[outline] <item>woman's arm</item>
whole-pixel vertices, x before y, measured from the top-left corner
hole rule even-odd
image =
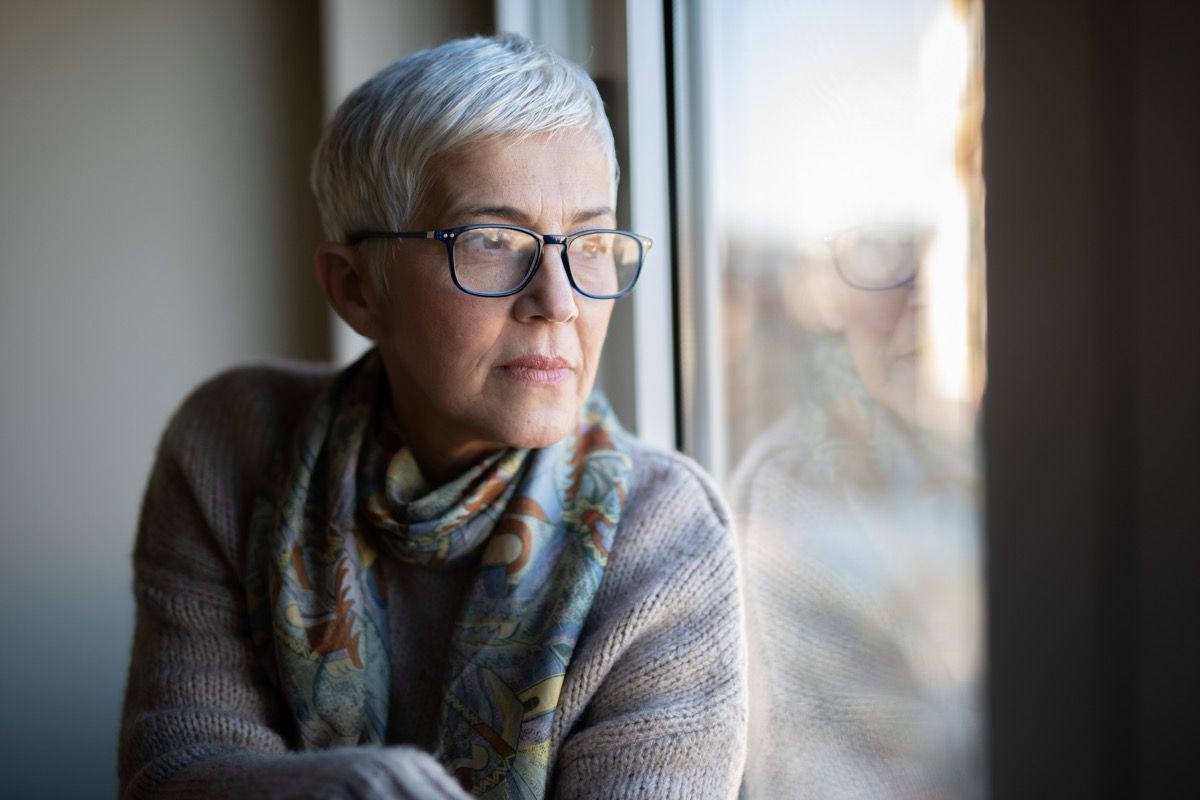
[[[578,696],[596,687],[557,754],[555,796],[563,798],[729,798],[737,794],[745,755],[746,675],[742,598],[736,551],[727,513],[710,484],[681,459],[656,454],[638,459],[649,476],[631,503],[629,525],[619,536],[588,626],[594,629],[580,655],[584,674],[574,676],[573,691]],[[646,469],[647,458],[666,462],[666,468]],[[563,698],[569,707],[575,698]]]
[[[147,490],[134,555],[134,587],[137,617],[119,748],[121,797],[180,797],[464,798],[468,797],[429,754],[407,747],[361,747],[306,753],[289,752],[285,732],[290,726],[280,695],[269,682],[252,649],[238,564],[239,488],[256,477],[246,473],[248,462],[238,456],[223,415],[234,413],[253,420],[254,408],[213,402],[212,386],[202,389],[173,421],[164,440]]]

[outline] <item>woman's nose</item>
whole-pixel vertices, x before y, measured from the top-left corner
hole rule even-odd
[[[558,244],[547,244],[542,247],[541,261],[531,282],[517,296],[513,311],[521,320],[542,319],[553,322],[572,322],[579,314],[574,290],[569,281],[564,261],[564,247]]]

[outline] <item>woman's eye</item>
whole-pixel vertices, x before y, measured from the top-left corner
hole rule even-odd
[[[605,242],[601,240],[586,239],[581,244],[581,250],[585,255],[598,257],[607,255],[610,249]]]

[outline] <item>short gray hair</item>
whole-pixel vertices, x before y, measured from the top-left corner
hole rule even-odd
[[[350,233],[364,229],[404,229],[431,185],[430,163],[440,155],[500,134],[526,136],[575,129],[594,130],[613,170],[613,201],[618,177],[613,137],[597,88],[584,70],[545,47],[518,35],[458,39],[408,56],[387,67],[352,92],[337,109],[314,152],[310,179],[328,239],[344,242]]]

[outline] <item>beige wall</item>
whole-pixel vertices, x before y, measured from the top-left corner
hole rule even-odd
[[[138,505],[157,439],[174,405],[202,377],[234,362],[277,356],[323,357],[329,345],[326,318],[310,277],[310,251],[318,236],[316,215],[306,187],[306,162],[322,121],[319,13],[317,2],[216,0],[201,2],[5,2],[0,5],[0,609],[3,661],[0,667],[0,794],[10,797],[102,797],[115,795],[115,743],[132,620],[129,555]]]

